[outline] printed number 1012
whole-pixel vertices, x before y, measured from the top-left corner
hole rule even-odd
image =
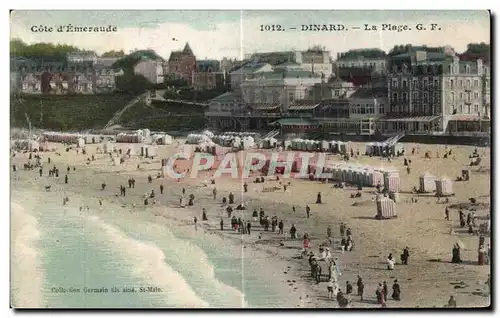
[[[268,31],[272,32],[275,31],[284,31],[283,27],[282,26],[278,24],[279,25],[260,25],[260,31]]]

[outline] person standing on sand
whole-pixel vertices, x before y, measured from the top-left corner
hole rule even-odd
[[[247,234],[250,235],[251,233],[251,226],[252,228],[251,222],[248,222],[247,225]]]
[[[231,191],[228,196],[229,202],[229,204],[234,204],[234,195]]]
[[[449,217],[449,211],[448,207],[445,207],[445,220],[450,220]]]
[[[357,295],[360,296],[360,300],[363,301],[364,285],[363,280],[362,282],[362,278],[359,274],[358,276],[357,285]]]
[[[455,301],[454,296],[450,296],[450,300],[449,298],[448,303],[446,307],[449,308],[455,308],[457,307],[456,300]]]
[[[383,284],[383,292],[384,302],[388,301],[387,300],[388,291],[388,287],[386,281],[384,281]]]
[[[311,210],[309,206],[309,205],[306,205],[306,210],[307,218],[311,217],[310,216],[310,212]]]
[[[203,221],[207,221],[208,220],[206,212],[206,210],[204,207],[202,210],[202,219]]]
[[[43,169],[41,168],[40,167],[39,174],[41,178],[43,174]]]
[[[296,211],[296,210],[295,206],[292,206],[292,212],[295,213]]]
[[[279,224],[278,222],[278,227],[279,231],[278,234],[283,234],[284,226],[284,224],[282,220],[280,220]]]
[[[195,216],[193,220],[194,222],[195,231],[197,231],[197,219]]]
[[[245,181],[244,185],[243,183],[244,193],[247,193],[248,191],[248,185]]]
[[[328,299],[332,299],[333,298],[334,290],[334,282],[331,280],[330,279],[327,285]]]
[[[346,228],[343,222],[341,222],[340,225],[340,232],[341,238],[344,238],[345,234],[345,230]]]
[[[163,184],[160,184],[160,188],[159,186],[160,190],[160,194],[163,194],[164,188]]]
[[[399,285],[397,280],[398,279],[394,280],[394,283],[392,287],[393,291],[392,296],[393,299],[399,301],[400,299],[401,294],[400,285]]]
[[[316,204],[321,204],[322,202],[321,192],[318,192],[317,197]]]
[[[353,292],[352,291],[353,288],[349,281],[347,281],[346,284],[346,294],[349,295]]]
[[[215,200],[217,195],[217,190],[215,187],[212,192],[213,196],[214,201]]]
[[[254,209],[252,213],[253,221],[256,222],[258,217],[258,214],[257,209]]]
[[[296,239],[296,234],[297,230],[294,224],[293,223],[290,229],[291,240],[292,239]]]
[[[220,218],[220,230],[223,231],[224,229],[224,223],[223,218]]]
[[[183,186],[182,190],[182,194],[184,197],[186,190]]]

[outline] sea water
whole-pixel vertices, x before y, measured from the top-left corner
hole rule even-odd
[[[280,307],[280,295],[273,285],[263,279],[265,269],[245,257],[245,250],[241,246],[225,243],[221,237],[194,230],[193,227],[175,223],[157,224],[149,213],[131,213],[125,210],[81,211],[71,203],[66,206],[48,201],[49,197],[43,196],[30,200],[31,204],[21,201],[22,196],[19,192],[12,200],[22,203],[23,215],[30,219],[28,231],[34,235],[18,239],[32,252],[29,257],[13,247],[13,258],[22,259],[39,269],[36,273],[40,286],[29,286],[38,292],[37,301],[28,303],[27,307],[72,308],[188,308],[213,307],[217,308],[268,307]],[[29,296],[25,282],[13,290],[16,307],[27,303],[19,300]],[[18,266],[13,261],[12,266]]]

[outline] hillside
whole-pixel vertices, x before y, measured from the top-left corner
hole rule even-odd
[[[97,128],[102,128],[113,115],[116,112],[125,106],[129,101],[133,99],[133,95],[123,94],[110,94],[108,95],[24,95],[14,97],[11,96],[10,117],[10,123],[12,127],[27,127],[25,112],[29,117],[33,126],[38,128],[58,130],[79,130]]]
[[[198,107],[192,107],[184,105],[177,105],[170,103],[154,103],[153,106],[148,106],[143,102],[139,102],[124,113],[118,123],[124,127],[133,129],[146,128],[153,130],[169,131],[176,130],[193,130],[200,129],[205,127],[205,120],[203,108]]]

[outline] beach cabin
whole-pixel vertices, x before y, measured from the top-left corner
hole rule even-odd
[[[330,145],[328,141],[324,140],[323,140],[319,143],[321,143],[320,148],[321,151],[324,152],[328,152],[330,149]]]
[[[384,197],[378,197],[376,201],[377,215],[374,217],[377,219],[388,219],[397,217],[396,208],[396,203],[392,200],[390,198]]]
[[[114,149],[114,145],[111,143],[108,142],[103,144],[103,153],[112,153]]]
[[[149,138],[151,134],[151,131],[148,129],[144,129],[142,130],[143,132],[143,137],[145,138]]]
[[[365,150],[365,154],[366,156],[370,156],[373,155],[373,151],[374,143],[368,143],[367,145],[366,143]]]
[[[77,137],[77,142],[76,144],[78,148],[83,148],[85,145],[85,139],[81,137],[79,137],[78,139]]]
[[[401,183],[400,180],[400,176],[398,171],[388,171],[384,172],[384,187],[389,191],[396,192],[400,192]]]
[[[423,193],[431,193],[435,191],[436,191],[436,176],[435,176],[428,172],[425,173],[419,177],[419,191]]]
[[[444,176],[435,180],[436,190],[436,195],[441,197],[442,196],[450,196],[454,194],[453,189],[453,181],[447,177]]]

